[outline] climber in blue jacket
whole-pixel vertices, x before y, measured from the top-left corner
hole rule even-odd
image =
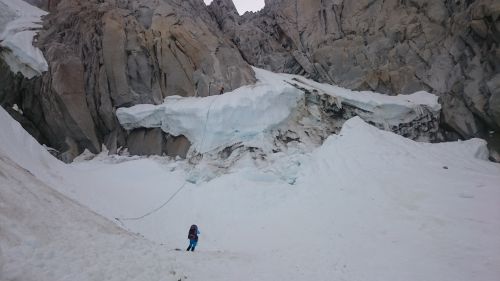
[[[194,251],[198,241],[198,236],[200,233],[198,229],[197,225],[192,225],[190,228],[188,235],[188,238],[190,242],[189,246],[186,251]]]

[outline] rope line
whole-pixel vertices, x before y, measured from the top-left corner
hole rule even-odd
[[[139,217],[131,218],[115,218],[116,220],[121,221],[131,221],[140,220],[158,211],[167,205],[172,200],[173,200],[176,195],[186,186],[187,182],[186,180],[177,191],[171,195],[171,196],[168,200],[158,207],[154,209]]]
[[[148,212],[143,215],[138,217],[124,218],[115,218],[124,228],[125,226],[123,222],[124,221],[134,221],[141,220],[155,213],[163,208],[168,205],[185,186],[186,186],[188,182],[186,179],[184,182],[177,191],[176,191],[170,196],[168,200],[158,207]],[[203,134],[202,140],[199,147],[195,150],[199,151],[203,146],[205,141],[207,125],[209,120],[211,110],[213,105],[218,97],[219,96],[215,96],[215,97],[210,104],[206,115]],[[190,178],[195,167],[193,165],[188,174],[188,179]]]
[[[217,99],[218,97],[219,96],[215,96],[215,97],[210,104],[206,114],[204,128],[203,133],[203,137],[200,145],[197,150],[198,152],[202,149],[205,142],[206,134],[207,127],[210,115],[211,110],[213,105]]]

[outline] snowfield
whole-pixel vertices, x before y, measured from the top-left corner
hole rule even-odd
[[[268,161],[280,167],[264,169],[244,159],[225,173],[209,181],[187,182],[193,170],[188,161],[157,157],[131,157],[98,155],[92,160],[65,165],[54,158],[1,109],[0,114],[0,230],[0,274],[1,280],[225,280],[385,280],[496,281],[500,276],[500,165],[485,161],[487,154],[485,141],[475,139],[464,142],[436,144],[418,143],[368,125],[358,117],[345,122],[342,132],[327,139],[322,146],[310,152],[291,151],[271,156]],[[194,222],[201,228],[200,243],[195,253],[174,250],[187,248],[187,230]],[[139,220],[125,220],[145,215],[165,203],[182,185],[186,186],[165,206]],[[283,178],[292,173],[297,178],[292,183]]]
[[[26,78],[30,79],[43,73],[48,70],[48,65],[41,51],[37,48],[33,46],[33,41],[38,29],[42,28],[42,22],[41,17],[48,13],[21,0],[0,0],[0,47],[6,48],[0,54],[2,58],[9,66],[14,73],[21,72]]]

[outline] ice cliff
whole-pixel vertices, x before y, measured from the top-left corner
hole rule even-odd
[[[331,134],[337,133],[345,121],[353,117],[358,116],[382,129],[391,131],[416,140],[433,141],[438,138],[439,117],[441,108],[437,96],[424,92],[419,92],[409,95],[389,96],[371,92],[358,92],[326,84],[321,84],[297,75],[278,74],[265,70],[254,68],[258,81],[256,85],[245,86],[223,95],[195,98],[167,97],[162,105],[138,105],[128,108],[118,108],[117,113],[118,119],[123,127],[128,130],[143,128],[160,128],[166,133],[176,137],[185,136],[193,144],[194,152],[203,153],[216,149],[222,150],[237,143],[242,143],[253,147],[278,149],[278,144],[274,141],[285,143],[293,141],[319,144]]]

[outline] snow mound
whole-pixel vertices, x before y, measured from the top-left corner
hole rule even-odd
[[[323,150],[337,144],[339,139],[351,143],[353,147],[356,145],[360,148],[371,149],[366,140],[372,140],[373,145],[387,146],[387,144],[398,143],[388,153],[403,153],[409,155],[410,152],[424,150],[431,150],[442,151],[438,154],[443,154],[447,153],[451,155],[455,154],[457,157],[473,159],[488,162],[488,156],[489,154],[486,140],[476,138],[465,141],[432,144],[428,143],[421,143],[410,140],[386,131],[380,130],[375,127],[370,125],[359,117],[355,117],[345,122],[339,135],[332,136],[326,140],[324,144],[319,150],[327,154],[332,154]]]
[[[41,51],[37,48],[33,46],[33,41],[37,31],[42,28],[41,21],[41,17],[48,13],[21,0],[0,0],[0,16],[4,19],[0,21],[0,46],[6,49],[1,52],[2,59],[10,66],[13,73],[21,72],[26,78],[30,79],[43,73],[48,70],[48,65]]]

